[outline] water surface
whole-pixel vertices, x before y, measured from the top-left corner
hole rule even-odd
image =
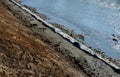
[[[75,30],[75,32],[79,34],[83,33],[85,35],[85,39],[84,43],[88,46],[92,47],[94,49],[99,49],[105,52],[105,54],[113,58],[118,59],[120,60],[120,39],[120,13],[119,0],[21,0],[22,4],[24,4],[30,6],[31,6],[37,9],[37,11],[41,13],[46,15],[50,19],[46,21],[51,22],[62,24],[69,28],[73,30]],[[113,41],[113,39],[114,38],[118,41]]]

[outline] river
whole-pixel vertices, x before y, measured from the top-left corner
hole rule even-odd
[[[78,34],[84,34],[85,38],[85,39],[83,42],[88,46],[94,48],[92,49],[97,49],[102,51],[106,53],[105,54],[115,59],[116,59],[120,60],[120,5],[119,7],[120,3],[119,0],[20,0],[22,4],[23,4],[36,8],[38,12],[39,12],[47,16],[49,19],[46,20],[46,21],[54,23],[58,23],[63,25],[74,31]]]

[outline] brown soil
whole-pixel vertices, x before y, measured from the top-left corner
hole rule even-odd
[[[74,66],[74,64],[64,57],[59,53],[54,50],[51,46],[45,43],[36,37],[31,30],[23,25],[24,23],[20,21],[12,15],[12,13],[0,2],[0,77],[85,77],[85,74],[81,71],[72,66]]]

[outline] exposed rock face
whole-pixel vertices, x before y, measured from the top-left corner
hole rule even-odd
[[[82,77],[86,76],[84,73],[79,70],[75,69],[72,65],[72,63],[67,61],[67,59],[60,54],[55,51],[50,45],[48,45],[36,37],[31,30],[24,26],[24,23],[23,23],[14,17],[11,12],[7,10],[5,6],[0,2],[0,10],[1,8],[0,15],[0,77],[44,77],[77,77],[81,76]]]

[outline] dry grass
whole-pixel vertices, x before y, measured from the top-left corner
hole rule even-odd
[[[39,39],[34,36],[31,30],[24,26],[22,22],[15,18],[11,13],[11,12],[6,9],[6,7],[1,4],[1,1],[0,4],[0,77],[24,77],[29,76],[36,77],[40,76],[49,77],[78,77],[83,75],[77,70],[73,67],[72,67],[70,63],[66,61],[66,60],[61,54],[57,53],[55,53],[55,50],[48,45],[43,42]]]

